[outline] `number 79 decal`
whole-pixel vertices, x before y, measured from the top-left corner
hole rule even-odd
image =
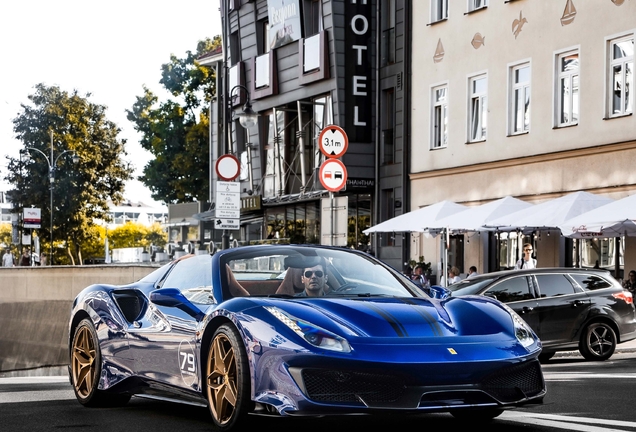
[[[183,381],[188,386],[192,387],[196,385],[198,381],[197,364],[195,353],[189,341],[184,340],[179,344],[178,357],[179,367]]]

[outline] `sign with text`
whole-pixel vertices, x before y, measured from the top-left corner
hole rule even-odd
[[[23,208],[23,228],[41,228],[41,209],[37,208]]]
[[[321,152],[328,158],[339,158],[347,151],[348,145],[348,137],[345,131],[341,127],[334,125],[329,125],[320,132],[318,141]]]
[[[217,229],[237,229],[240,225],[240,211],[241,207],[240,190],[240,183],[236,182],[217,181],[216,186],[215,219],[214,227]]]
[[[298,0],[267,0],[268,9],[269,29],[269,38],[268,43],[271,50],[298,40],[301,38],[301,14]]]

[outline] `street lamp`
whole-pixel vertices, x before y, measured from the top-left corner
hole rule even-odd
[[[247,96],[247,99],[244,105],[241,113],[237,114],[237,116],[242,127],[248,129],[256,125],[258,118],[258,114],[252,110],[252,106],[250,100],[250,94],[246,87],[240,84],[233,87],[230,92],[230,102],[235,97],[239,96],[237,94],[233,96],[232,95],[236,89],[240,89],[244,90]]]
[[[67,153],[73,153],[72,160],[75,165],[79,162],[79,157],[75,151],[71,150],[66,150],[61,153],[54,159],[53,140],[53,132],[51,129],[50,134],[50,159],[45,153],[38,149],[33,147],[27,147],[26,150],[29,151],[33,150],[40,153],[46,159],[48,166],[48,170],[50,185],[50,238],[49,259],[48,264],[52,266],[53,234],[53,196],[55,173],[57,163],[61,156]]]

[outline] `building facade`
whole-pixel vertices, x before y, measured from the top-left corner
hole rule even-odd
[[[413,1],[412,94],[411,118],[412,154],[410,169],[411,210],[445,200],[470,205],[480,205],[509,195],[535,204],[579,190],[619,199],[636,192],[636,119],[633,115],[633,76],[636,3],[613,0],[596,1],[564,0],[538,1],[522,0]],[[457,236],[451,239],[451,263],[465,272],[469,266],[476,265],[480,272],[509,267],[521,242],[531,241],[535,244],[539,266],[571,265],[573,244],[557,233],[541,233],[525,238],[482,233]],[[412,256],[425,255],[429,261],[439,261],[440,241],[417,236],[411,246]],[[599,248],[600,261],[612,259],[614,240],[585,246]],[[632,240],[627,238],[628,251]]]
[[[211,170],[221,155],[232,154],[240,161],[241,218],[240,229],[232,232],[241,244],[276,242],[332,244],[375,252],[376,247],[384,245],[389,257],[396,256],[399,264],[404,247],[401,242],[389,241],[376,246],[362,231],[379,219],[395,215],[394,208],[407,209],[405,157],[404,100],[407,79],[404,67],[403,11],[398,6],[402,0],[355,1],[347,0],[260,0],[254,1],[224,0],[221,7],[224,47],[223,59],[216,61],[219,95],[212,109]],[[348,138],[348,149],[340,159],[347,173],[320,172],[326,157],[320,149],[319,135],[328,125],[337,125],[344,129]],[[334,193],[332,199],[320,176],[346,176],[345,188]],[[239,118],[247,104],[259,115],[254,126],[242,127]],[[219,178],[213,171],[211,178],[213,193]]]

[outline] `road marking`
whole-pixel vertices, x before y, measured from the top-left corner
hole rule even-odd
[[[4,377],[0,378],[0,385],[5,384],[26,384],[49,383],[69,383],[70,386],[69,376],[26,376],[24,377]]]
[[[58,400],[65,400],[76,399],[72,389],[66,390],[33,391],[15,392],[0,392],[0,404],[10,403],[36,402]]]
[[[593,425],[613,426],[620,427],[636,428],[636,422],[631,422],[616,420],[597,419],[593,418],[556,415],[550,414],[526,413],[510,411],[506,411],[498,418],[504,420],[541,426],[575,431],[594,432],[624,432],[626,429],[616,429]]]
[[[597,378],[608,379],[606,378],[623,379],[636,379],[636,373],[609,374],[605,373],[592,373],[570,372],[544,372],[544,378],[548,381],[562,381],[584,379]]]

